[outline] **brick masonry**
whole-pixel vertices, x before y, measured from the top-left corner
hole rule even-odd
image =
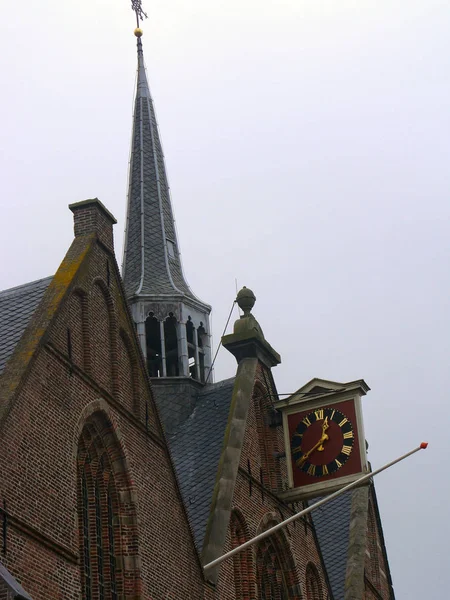
[[[122,598],[149,598],[156,599],[202,598],[204,585],[199,563],[143,365],[114,257],[105,241],[111,236],[95,230],[87,253],[73,280],[68,281],[67,290],[24,375],[1,426],[0,470],[2,474],[0,493],[6,500],[10,517],[7,535],[7,553],[1,560],[35,600],[80,598],[82,581],[78,491],[79,476],[77,461],[82,431],[95,418],[107,424],[110,431],[113,467],[119,470],[126,468],[130,488],[118,484],[118,489],[129,496],[122,499],[122,505],[132,505],[136,519],[121,528],[125,546],[122,558],[124,578],[132,573],[137,582],[123,590]],[[121,449],[126,467],[114,461],[114,447]],[[112,226],[104,219],[90,219],[102,228]],[[93,230],[84,232],[78,228],[78,236],[90,236]]]
[[[117,571],[117,597],[123,600],[142,598],[154,600],[252,600],[260,597],[263,575],[272,571],[290,599],[327,600],[332,597],[312,522],[308,517],[222,565],[213,584],[204,577],[160,422],[113,251],[112,230],[114,219],[97,200],[71,205],[75,219],[75,239],[0,380],[1,497],[6,499],[10,516],[7,534],[7,552],[1,560],[34,600],[79,599],[88,577],[111,579],[111,568]],[[219,500],[220,512],[214,531],[217,552],[227,551],[289,516],[301,506],[287,506],[276,496],[287,484],[283,437],[272,403],[276,391],[270,369],[256,359],[244,359],[251,362],[245,411],[237,405],[236,416],[246,418],[230,436],[233,462],[222,466],[229,475]],[[359,598],[390,599],[383,548],[372,500],[362,511],[365,550],[364,581]],[[98,488],[104,565],[97,559],[96,484]],[[85,535],[83,489],[88,497],[89,535]],[[113,535],[105,526],[110,491]],[[89,572],[82,568],[86,547],[92,555]],[[115,556],[114,568],[107,555],[113,544]],[[106,582],[105,598],[113,597]],[[99,599],[98,585],[93,597]],[[272,600],[285,600],[280,594]]]
[[[277,458],[273,455],[284,451],[282,428],[273,426],[274,413],[272,400],[276,393],[270,371],[259,362],[257,369],[252,398],[249,408],[243,446],[239,463],[238,475],[234,491],[231,525],[226,540],[225,551],[267,529],[293,514],[293,507],[286,505],[278,499],[276,494],[288,482],[284,458]],[[321,594],[316,598],[323,600],[330,598],[327,581],[311,520],[307,518],[290,525],[281,533],[269,538],[279,558],[290,598],[297,600],[308,598],[306,580],[307,569],[313,567]],[[258,587],[261,583],[259,559],[262,552],[267,550],[265,540],[259,545],[246,552],[243,557],[225,563],[219,575],[217,590],[220,600],[248,599],[257,598]],[[311,600],[317,599],[311,595]]]

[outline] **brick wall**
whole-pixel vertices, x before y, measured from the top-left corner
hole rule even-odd
[[[270,374],[261,364],[258,369],[252,401],[249,411],[239,469],[233,500],[233,512],[225,549],[227,551],[246,538],[250,538],[293,514],[292,509],[277,499],[276,491],[286,480],[285,459],[274,458],[273,452],[283,452],[284,446],[282,427],[269,427],[273,420],[272,404],[271,399],[275,392]],[[277,552],[289,592],[289,598],[296,599],[305,598],[307,565],[313,564],[317,570],[322,591],[322,600],[326,600],[328,596],[328,589],[317,547],[316,539],[309,518],[289,525],[278,535],[271,536],[270,540]],[[258,582],[258,551],[267,549],[264,542],[259,546],[253,547],[238,560],[231,559],[222,565],[219,577],[215,596],[221,600],[250,599],[257,598]],[[259,436],[269,429],[270,436],[263,442]],[[268,467],[271,471],[268,478],[265,471]],[[261,449],[265,447],[266,451],[264,458]],[[236,523],[239,533],[236,537]]]
[[[160,600],[252,600],[257,597],[260,575],[267,557],[278,566],[292,600],[307,598],[307,573],[316,572],[322,598],[310,600],[328,600],[327,582],[310,519],[295,522],[274,537],[222,565],[216,587],[204,581],[143,364],[134,329],[125,302],[112,247],[112,220],[95,204],[75,207],[77,237],[94,233],[92,244],[43,340],[0,431],[2,450],[0,454],[0,497],[7,500],[10,515],[7,539],[7,553],[1,560],[35,600],[80,599],[82,586],[82,521],[80,509],[80,480],[90,436],[101,436],[94,462],[105,452],[103,484],[114,478],[117,536],[115,542],[120,592],[124,598]],[[292,507],[284,505],[276,496],[287,484],[282,427],[277,425],[272,403],[276,393],[270,371],[260,364],[257,371],[233,499],[233,510],[225,546],[225,552],[292,514]],[[389,598],[379,537],[374,528],[373,543],[368,545],[366,556],[366,598]],[[380,568],[380,581],[370,575],[375,551]],[[93,575],[99,566],[92,562]]]
[[[77,458],[80,436],[84,426],[95,413],[101,414],[111,424],[113,436],[125,457],[136,513],[137,545],[124,560],[134,555],[140,581],[141,597],[154,600],[186,598],[196,600],[203,596],[203,582],[193,543],[145,375],[140,368],[133,326],[126,311],[114,259],[102,244],[95,243],[71,286],[69,295],[60,308],[4,423],[1,433],[2,449],[0,456],[0,496],[6,498],[11,516],[8,529],[7,554],[1,559],[35,600],[80,598],[81,588]]]
[[[367,545],[365,555],[365,567],[364,572],[366,582],[365,589],[366,587],[365,597],[368,599],[376,598],[379,600],[389,600],[391,597],[390,592],[390,588],[387,577],[388,571],[382,548],[382,543],[380,538],[373,499],[372,492],[369,495],[369,502],[367,532]]]
[[[117,222],[114,217],[97,198],[71,204],[69,207],[74,214],[74,231],[75,237],[91,234],[95,234],[100,241],[112,252],[114,251],[113,240],[113,230],[112,226]]]

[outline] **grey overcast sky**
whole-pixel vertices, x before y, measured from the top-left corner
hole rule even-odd
[[[398,599],[446,599],[450,585],[449,551],[450,347],[449,191],[450,13],[448,0],[190,0],[145,0],[149,19],[144,24],[144,52],[164,145],[186,276],[196,294],[214,307],[214,340],[217,345],[235,294],[235,281],[253,289],[258,299],[254,311],[270,343],[281,353],[283,362],[274,372],[280,393],[292,392],[314,376],[343,381],[364,378],[373,389],[364,400],[366,434],[370,444],[369,457],[375,468],[429,439],[430,447],[377,478],[377,488],[393,581]],[[132,108],[136,61],[133,15],[126,0],[41,0],[37,2],[2,2],[0,26],[1,96],[1,176],[0,289],[53,274],[72,240],[71,202],[98,196],[117,217],[116,249],[121,263]],[[220,351],[215,378],[229,377],[235,368],[232,357]]]

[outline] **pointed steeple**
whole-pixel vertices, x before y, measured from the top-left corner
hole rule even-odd
[[[138,66],[131,153],[129,169],[129,183],[123,266],[123,277],[125,288],[137,326],[144,354],[151,362],[149,369],[151,376],[191,376],[203,381],[205,366],[210,364],[209,325],[210,306],[197,299],[184,278],[162,147],[152,99],[145,69],[141,37],[143,32],[139,28],[134,31],[137,38]],[[177,333],[167,325],[167,318],[171,318]]]
[[[123,277],[128,297],[144,294],[183,294],[195,298],[184,277],[181,264],[179,246],[177,238],[163,153],[153,103],[148,84],[145,70],[141,37],[137,38],[138,55],[138,70],[129,176],[128,206],[123,267]]]

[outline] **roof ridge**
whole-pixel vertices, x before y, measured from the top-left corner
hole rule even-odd
[[[10,288],[5,289],[0,291],[0,298],[5,298],[20,290],[26,291],[28,287],[34,286],[39,283],[47,281],[53,279],[54,275],[39,279],[29,282]]]

